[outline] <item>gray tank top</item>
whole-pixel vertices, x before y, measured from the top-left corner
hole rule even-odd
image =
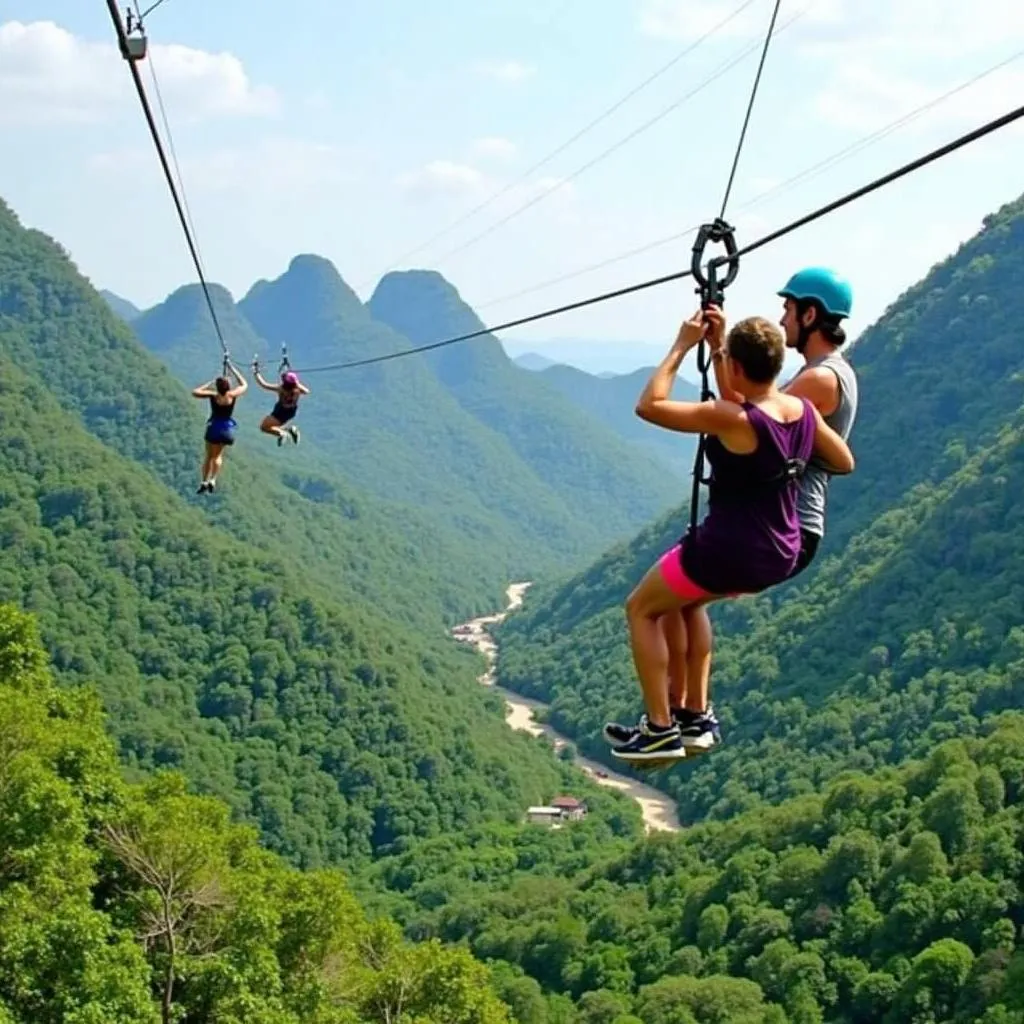
[[[825,422],[845,440],[849,438],[855,419],[858,403],[858,387],[856,374],[846,359],[838,351],[809,361],[799,372],[820,366],[828,367],[836,374],[839,386],[839,399],[837,407],[831,415],[824,417]],[[803,476],[798,501],[798,512],[801,528],[820,537],[824,536],[827,496],[827,492],[831,475],[818,458],[812,458]]]

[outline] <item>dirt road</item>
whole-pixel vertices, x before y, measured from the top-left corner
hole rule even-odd
[[[498,653],[497,646],[487,627],[498,624],[512,611],[521,605],[530,582],[512,583],[507,589],[508,605],[504,611],[472,620],[456,628],[454,632],[456,639],[473,645],[484,654],[488,664],[487,670],[479,679],[480,683],[498,690],[506,701],[506,721],[513,729],[550,737],[557,752],[571,742],[548,725],[536,721],[535,711],[545,708],[544,703],[518,695],[495,684],[495,669]],[[577,754],[574,762],[599,784],[620,790],[637,801],[640,806],[647,830],[677,831],[681,828],[674,802],[662,792],[628,777],[609,770],[606,766]]]

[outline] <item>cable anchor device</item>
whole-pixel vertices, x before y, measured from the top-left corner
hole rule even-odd
[[[291,365],[287,353],[287,345],[283,342],[281,348],[282,355],[278,369],[279,376],[283,376],[287,371],[291,369]]]
[[[735,279],[739,270],[739,257],[733,227],[719,216],[712,222],[701,225],[692,248],[690,271],[698,286],[695,290],[700,297],[702,311],[713,305],[720,307],[724,304],[725,290]],[[709,485],[710,479],[704,479],[704,466],[706,435],[700,433],[694,463],[690,515],[690,532],[695,531],[701,484]],[[697,352],[697,364],[701,377],[701,401],[709,401],[716,397],[709,384],[710,360],[705,339],[702,335]],[[723,244],[727,252],[710,260],[705,271],[701,263],[709,243]],[[719,269],[724,266],[728,267],[723,280],[718,278]]]
[[[702,308],[707,309],[709,305],[721,305],[724,301],[724,289],[735,280],[739,270],[738,248],[736,244],[733,227],[719,217],[712,222],[701,225],[692,249],[691,262],[691,273],[698,286],[696,290],[701,297]],[[709,261],[706,275],[701,265],[705,250],[709,243],[724,244],[727,253]],[[717,276],[719,267],[727,263],[729,268],[724,280],[719,281]]]
[[[126,13],[126,23],[124,39],[121,48],[122,55],[125,59],[133,62],[145,59],[147,54],[148,44],[147,38],[141,18],[134,17],[133,13],[129,8]]]

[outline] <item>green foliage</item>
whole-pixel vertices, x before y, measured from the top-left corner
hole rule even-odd
[[[716,753],[653,779],[679,798],[686,831],[639,840],[637,806],[583,781],[541,741],[512,735],[500,724],[500,699],[475,684],[480,659],[449,644],[440,630],[471,603],[491,608],[510,565],[574,559],[600,535],[570,537],[560,506],[586,497],[579,478],[556,481],[553,426],[533,423],[554,392],[517,391],[494,341],[338,376],[328,392],[355,407],[387,385],[405,410],[423,385],[430,402],[400,416],[401,430],[439,443],[430,409],[441,401],[454,437],[471,423],[479,463],[422,485],[426,512],[399,503],[420,485],[423,466],[355,413],[345,423],[356,477],[387,449],[398,472],[389,504],[354,493],[316,445],[289,453],[289,470],[269,472],[276,451],[230,452],[230,492],[202,505],[189,495],[200,412],[111,315],[52,243],[0,211],[0,591],[36,615],[39,632],[12,608],[0,607],[0,1024],[115,1024],[180,1019],[263,1024],[637,1024],[1024,1024],[1024,718],[1019,717],[1022,652],[1024,421],[1016,321],[1024,207],[1014,203],[887,314],[853,350],[863,388],[856,475],[834,484],[829,539],[816,565],[794,585],[718,610],[714,692],[728,740]],[[621,605],[631,585],[684,527],[679,511],[663,517],[568,581],[541,581],[502,630],[501,682],[553,702],[550,721],[582,751],[608,758],[601,723],[636,711]],[[302,257],[279,282],[258,284],[238,309],[218,291],[240,345],[276,342],[286,327],[309,339],[310,362],[344,361],[405,346],[346,292],[329,265]],[[440,278],[397,275],[372,310],[415,339],[477,323]],[[570,788],[588,798],[590,817],[554,831],[518,823],[524,806]],[[198,360],[212,339],[167,307],[166,358]],[[496,443],[508,471],[496,496],[480,498],[496,472]],[[339,418],[325,411],[315,430],[340,445]],[[530,496],[527,523],[510,515],[514,488]],[[59,688],[48,677],[41,641],[51,654]],[[592,469],[612,496],[622,482]],[[326,865],[342,860],[353,870],[351,882]],[[422,308],[400,286],[423,285]]]
[[[338,871],[299,872],[258,847],[255,831],[230,823],[228,807],[212,799],[189,795],[180,776],[161,774],[135,786],[121,782],[96,699],[86,690],[59,690],[42,669],[43,654],[30,619],[0,604],[0,955],[0,1020],[8,1024],[165,1024],[179,1020],[254,1024],[366,1024],[402,1020],[424,1024],[510,1024],[509,1013],[490,985],[488,971],[465,952],[434,941],[410,946],[391,921],[368,922]]]
[[[392,890],[408,935],[466,943],[475,956],[503,961],[491,967],[499,989],[522,1020],[546,1022],[543,996],[572,996],[579,1021],[615,1021],[631,1014],[648,1024],[683,1021],[716,1024],[785,1024],[800,1021],[833,1024],[966,1024],[1017,1019],[1024,968],[1022,871],[1024,834],[1024,716],[1008,713],[992,721],[984,738],[946,741],[921,760],[875,774],[843,773],[818,793],[637,842],[586,848],[574,866],[556,849],[539,876],[533,863],[511,861],[474,879],[471,870],[509,848],[496,834],[467,836],[462,854],[450,846],[447,856],[462,864],[462,885],[449,887],[446,903],[424,903],[425,883],[409,884],[408,868],[420,861],[378,865],[374,884]],[[975,794],[993,790],[996,777],[1007,797],[1000,807],[949,829]],[[424,880],[435,870],[429,859],[422,866]],[[931,830],[942,821],[944,835]]]
[[[433,836],[465,824],[516,817],[558,784],[562,770],[541,746],[507,729],[494,711],[495,699],[474,681],[479,659],[438,635],[420,634],[352,602],[328,601],[307,590],[299,567],[226,538],[145,474],[137,473],[87,435],[39,388],[6,366],[0,384],[0,417],[10,426],[0,457],[4,477],[0,490],[0,590],[37,616],[62,682],[95,682],[111,715],[111,729],[129,766],[179,768],[202,789],[222,797],[246,820],[259,823],[270,846],[308,865],[360,859],[406,835]]]
[[[120,296],[108,290],[102,289],[99,292],[100,296],[105,300],[112,310],[120,319],[130,322],[139,316],[142,311],[137,308],[134,304]]]

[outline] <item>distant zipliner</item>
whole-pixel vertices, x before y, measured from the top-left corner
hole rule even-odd
[[[299,444],[301,433],[295,425],[286,426],[296,415],[299,401],[302,396],[310,394],[310,389],[300,381],[297,374],[291,370],[285,347],[282,346],[282,360],[278,370],[281,375],[281,385],[275,385],[266,381],[260,373],[258,360],[254,358],[253,365],[254,378],[261,388],[277,395],[277,401],[272,410],[260,423],[261,432],[276,436],[278,445],[282,445],[286,435],[291,437],[293,443]]]
[[[222,375],[193,389],[192,394],[195,398],[209,398],[211,411],[204,437],[206,451],[201,471],[203,479],[196,492],[200,494],[213,492],[216,485],[217,477],[223,465],[223,452],[225,447],[234,444],[234,435],[237,424],[233,416],[236,400],[248,389],[248,383],[229,359],[225,357]],[[238,382],[238,386],[231,388],[227,373],[232,373]]]

